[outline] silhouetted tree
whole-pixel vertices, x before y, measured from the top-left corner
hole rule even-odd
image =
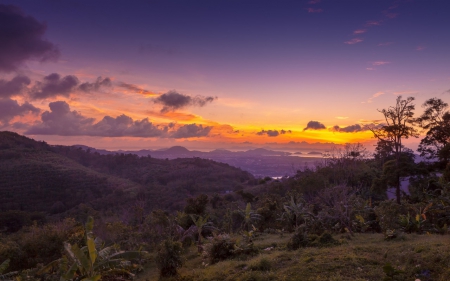
[[[403,146],[401,141],[410,137],[418,137],[418,132],[412,125],[415,121],[414,116],[413,118],[415,107],[414,102],[414,97],[409,97],[403,100],[401,96],[398,96],[396,100],[396,105],[378,111],[384,115],[385,124],[380,127],[372,126],[370,129],[376,138],[392,148],[395,156],[395,178],[397,179],[395,183],[397,204],[398,202],[400,204],[401,195],[400,184],[400,179],[401,175],[400,170],[400,160]]]
[[[424,113],[420,117],[415,120],[422,129],[427,131],[426,136],[421,141],[418,150],[421,154],[429,159],[439,158],[441,160],[443,168],[448,162],[450,158],[450,112],[447,110],[448,104],[437,98],[431,98],[422,105],[425,109]]]

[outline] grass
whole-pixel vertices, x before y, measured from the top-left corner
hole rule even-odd
[[[335,235],[334,238],[340,240],[342,245],[324,248],[301,248],[295,251],[289,251],[285,248],[290,235],[281,236],[273,234],[263,234],[255,239],[255,246],[260,249],[260,254],[253,257],[222,261],[213,265],[207,265],[197,253],[194,247],[187,249],[185,256],[186,261],[184,267],[179,269],[180,280],[223,281],[239,280],[244,281],[294,280],[328,280],[332,281],[343,280],[382,280],[386,275],[383,270],[383,266],[389,263],[396,269],[402,272],[393,279],[388,280],[450,280],[450,236],[430,235],[405,235],[403,239],[389,241],[385,241],[382,234],[357,234],[350,241],[342,235]],[[139,275],[137,280],[148,281],[158,280],[158,272],[154,263],[150,262],[143,273]],[[274,247],[270,250],[263,250],[269,247]]]

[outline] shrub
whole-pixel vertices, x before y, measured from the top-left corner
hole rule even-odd
[[[163,277],[175,276],[178,275],[177,269],[181,267],[183,263],[181,256],[182,249],[182,245],[180,242],[176,242],[170,239],[163,241],[160,245],[157,253],[156,262],[160,271],[160,276]]]
[[[292,250],[296,250],[301,247],[305,247],[309,245],[309,241],[308,237],[307,232],[301,229],[298,229],[290,239],[288,243],[287,244],[287,249]]]
[[[208,238],[210,243],[205,244],[204,249],[204,254],[211,264],[213,264],[226,259],[233,257],[234,253],[234,249],[236,241],[231,239],[228,234],[222,234],[218,235]]]

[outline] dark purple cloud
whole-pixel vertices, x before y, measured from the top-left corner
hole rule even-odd
[[[16,116],[22,116],[28,113],[38,114],[41,111],[28,102],[26,102],[21,105],[20,106],[16,100],[8,99],[0,99],[0,123],[4,124],[8,124],[10,120],[14,118]]]
[[[184,125],[169,134],[169,137],[174,138],[186,138],[199,137],[203,137],[208,136],[208,135],[212,128],[213,127],[209,126],[198,125],[194,123],[195,124],[190,124]]]
[[[25,15],[20,8],[10,5],[4,5],[0,4],[0,72],[9,72],[17,70],[24,62],[30,59],[36,59],[40,61],[45,61],[58,58],[59,52],[55,45],[43,38],[46,29],[46,25],[38,21],[33,17]]]
[[[181,94],[175,91],[170,91],[161,95],[154,100],[155,103],[163,105],[163,107],[161,110],[162,113],[179,109],[189,106],[197,106],[202,107],[211,102],[214,101],[215,97],[204,97],[200,96],[192,97],[187,95]]]
[[[308,125],[304,128],[304,131],[309,129],[310,130],[317,130],[326,129],[325,125],[317,121],[310,121],[306,124]]]
[[[264,129],[256,133],[258,135],[266,135],[270,137],[276,137],[282,134],[291,133],[291,130],[283,130],[283,129],[279,131],[277,130],[264,130]]]
[[[111,87],[112,85],[111,79],[107,77],[106,78],[102,78],[100,75],[93,83],[87,82],[85,82],[79,85],[78,88],[81,91],[89,93],[98,91],[103,87]]]
[[[30,97],[35,100],[39,99],[54,98],[60,96],[69,97],[70,93],[76,90],[79,83],[77,76],[70,75],[63,77],[56,73],[53,73],[44,77],[42,81],[37,81],[32,89],[30,93]]]
[[[123,114],[117,117],[105,116],[103,119],[96,123],[93,118],[88,118],[75,111],[71,111],[69,104],[64,101],[58,101],[49,103],[50,111],[45,111],[41,116],[41,122],[30,127],[25,133],[33,135],[51,135],[72,136],[79,135],[109,137],[122,137],[126,136],[133,137],[157,137],[180,138],[187,138],[207,136],[213,127],[193,124],[184,125],[176,129],[172,126],[159,126],[154,124],[147,118],[140,120],[134,120],[130,117]]]
[[[140,137],[155,137],[162,136],[166,131],[166,129],[161,129],[157,126],[150,122],[148,118],[132,121],[134,120],[130,117],[123,114],[121,116],[115,117],[106,116],[99,122],[92,126],[90,130],[89,134],[94,136],[117,137],[125,136]]]
[[[49,135],[60,135],[64,136],[85,135],[87,131],[91,128],[94,121],[94,118],[86,118],[76,111],[71,111],[69,105],[64,101],[49,102],[50,111],[45,111],[41,116],[41,123],[33,126],[26,132],[26,134]]]
[[[8,98],[22,93],[31,82],[31,81],[27,76],[23,76],[19,75],[9,81],[1,79],[0,80],[0,98]]]
[[[377,129],[382,127],[384,125],[382,124],[365,124],[367,125],[353,124],[355,125],[350,125],[345,127],[341,127],[337,125],[333,126],[330,130],[336,132],[351,133],[358,132],[367,131],[371,129]]]
[[[355,125],[350,125],[345,127],[341,127],[337,125],[333,126],[334,127],[330,129],[333,131],[338,132],[342,132],[349,133],[358,132],[366,130],[366,129],[362,127],[362,126],[358,124],[353,124]]]

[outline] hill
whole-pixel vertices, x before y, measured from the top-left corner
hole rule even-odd
[[[241,189],[254,180],[253,175],[225,164],[198,158],[166,160],[127,154],[101,154],[83,147],[53,146],[10,132],[0,132],[0,211],[15,210],[30,212],[38,211],[50,214],[56,214],[68,211],[82,204],[88,205],[97,210],[117,210],[138,200],[144,202],[147,209],[159,207],[180,209],[186,198],[203,193],[211,194],[224,192],[228,190]]]

